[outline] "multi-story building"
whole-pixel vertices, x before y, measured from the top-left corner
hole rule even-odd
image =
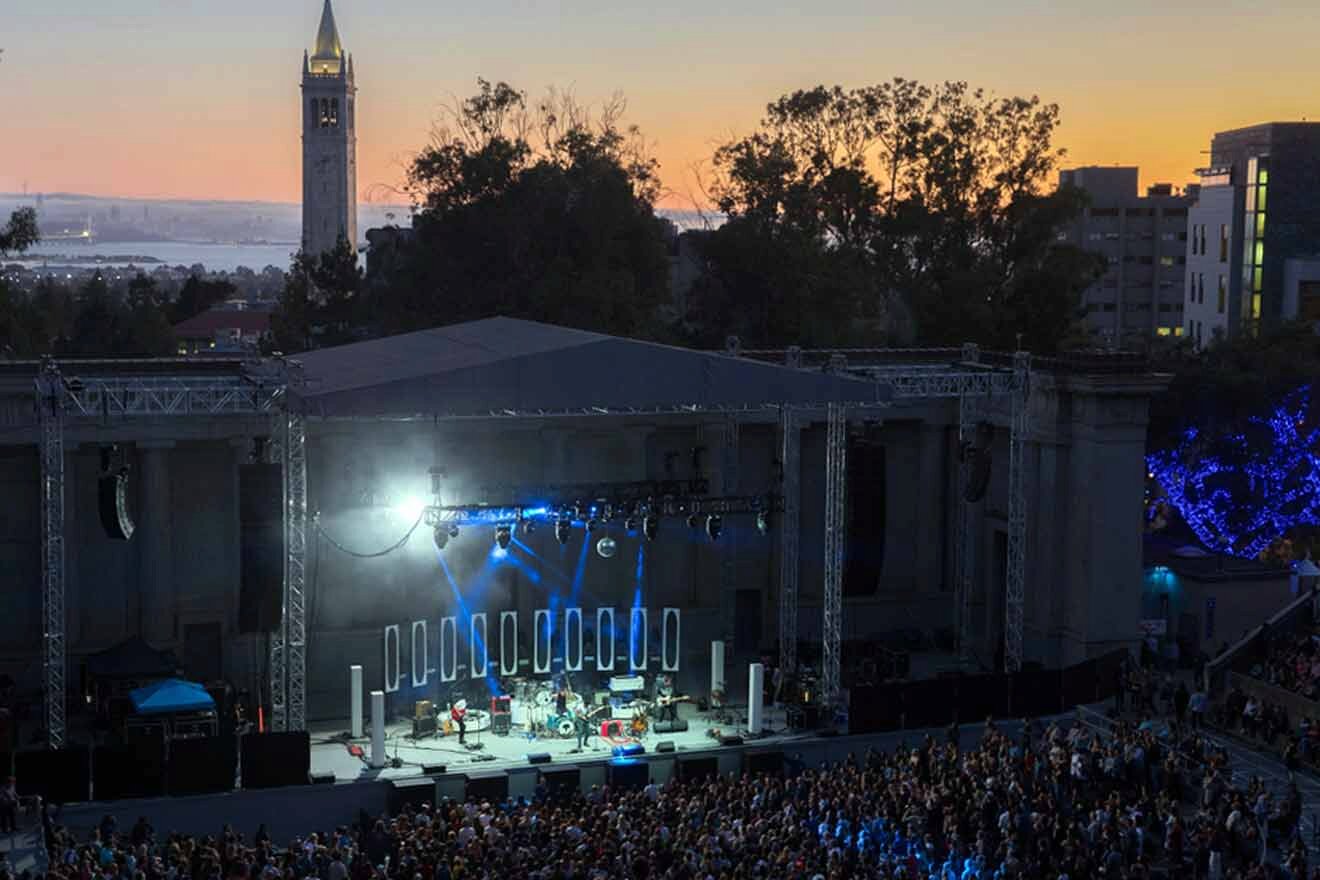
[[[1083,293],[1086,326],[1097,343],[1113,347],[1146,347],[1154,337],[1182,335],[1183,286],[1186,267],[1187,212],[1195,196],[1176,192],[1170,184],[1157,184],[1148,188],[1145,196],[1139,195],[1137,167],[1087,167],[1061,171],[1059,185],[1076,187],[1086,192],[1090,203],[1060,237],[1083,249],[1103,255],[1108,262],[1103,276]]]
[[[1201,187],[1197,203],[1190,209],[1184,316],[1186,332],[1200,347],[1218,336],[1234,336],[1261,326],[1298,318],[1320,322],[1320,123],[1270,123],[1216,134],[1212,140],[1209,166],[1200,169]]]

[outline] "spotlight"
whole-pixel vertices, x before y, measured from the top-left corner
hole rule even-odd
[[[756,527],[759,533],[763,536],[768,535],[771,527],[769,512],[762,510],[756,514]]]
[[[523,519],[519,521],[520,532],[525,536],[531,535],[534,531],[535,525],[534,521],[530,519]]]
[[[496,529],[496,543],[501,550],[507,550],[512,540],[512,530],[510,526],[506,525],[499,525]]]
[[[643,534],[648,541],[653,541],[658,531],[659,521],[659,517],[653,514],[648,514],[643,518],[642,527]]]
[[[455,524],[451,524],[448,528],[448,535],[450,539],[458,538],[459,533],[459,527]]]
[[[410,496],[396,506],[397,513],[407,520],[416,520],[421,518],[426,509],[426,502],[417,496]]]
[[[617,545],[614,539],[608,536],[601,539],[597,544],[596,548],[599,555],[603,558],[608,559],[614,556],[617,550]]]
[[[636,531],[638,527],[638,521],[636,517],[629,516],[624,522],[624,527],[627,532],[631,533]]]
[[[703,520],[703,516],[699,513],[692,513],[687,518],[687,526],[692,529],[697,529],[701,527]]]
[[[594,533],[598,529],[599,525],[598,521],[594,518],[587,520],[586,527],[588,534]]]
[[[718,515],[712,515],[707,519],[706,526],[706,532],[712,541],[718,540],[722,532],[722,517]]]
[[[443,526],[438,526],[434,529],[433,536],[434,543],[437,549],[443,551],[447,545],[450,539],[450,534]]]
[[[556,540],[562,545],[566,545],[570,539],[571,535],[572,526],[570,521],[566,519],[560,519],[556,521],[554,528]]]

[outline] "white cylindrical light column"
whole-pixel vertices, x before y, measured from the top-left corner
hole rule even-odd
[[[371,714],[372,718],[370,767],[375,768],[383,767],[386,761],[385,750],[385,693],[380,690],[373,690],[371,694]]]
[[[750,734],[757,735],[762,732],[763,724],[763,690],[764,668],[761,663],[751,663],[749,669],[748,730]]]
[[[727,702],[727,692],[724,675],[724,641],[711,641],[711,670],[710,693],[713,694],[717,691],[724,693]]]
[[[353,664],[350,668],[350,705],[351,737],[359,740],[363,735],[363,666]]]

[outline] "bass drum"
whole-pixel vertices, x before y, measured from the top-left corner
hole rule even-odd
[[[557,721],[556,730],[559,736],[565,738],[573,738],[575,731],[575,727],[573,719],[569,717],[565,717],[561,716]]]

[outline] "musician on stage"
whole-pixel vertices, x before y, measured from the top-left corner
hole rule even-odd
[[[467,708],[466,700],[460,698],[451,708],[451,720],[457,725],[459,733],[459,744],[464,744],[466,727],[465,719]]]
[[[568,702],[572,694],[571,688],[565,680],[557,692],[555,700],[556,714],[561,717],[568,714]]]
[[[590,715],[588,714],[585,705],[580,707],[574,714],[574,719],[575,731],[577,738],[577,751],[583,751],[587,741],[593,733],[590,721]]]
[[[656,678],[654,685],[653,700],[658,706],[657,721],[677,721],[677,703],[673,699],[675,695],[672,679],[669,675],[661,675]]]

